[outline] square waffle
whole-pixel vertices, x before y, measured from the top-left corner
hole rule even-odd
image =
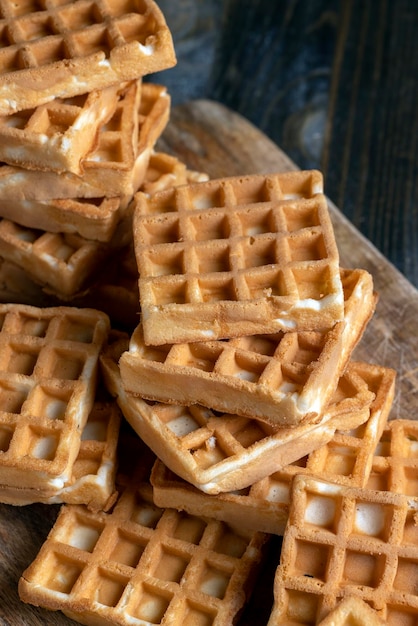
[[[47,489],[11,487],[4,485],[0,485],[0,502],[15,505],[23,505],[39,502],[47,504],[65,503],[78,504],[85,504],[90,510],[106,510],[112,505],[115,493],[116,455],[121,415],[115,402],[96,399],[82,432],[79,450],[73,465],[70,479],[63,486],[51,487]]]
[[[81,173],[80,162],[94,147],[98,130],[114,113],[123,86],[117,84],[110,87],[70,98],[58,98],[38,107],[0,116],[0,160],[10,165],[16,165],[24,168],[40,170],[69,171],[77,174]]]
[[[94,402],[98,367],[98,357],[109,331],[109,320],[104,313],[91,309],[78,309],[71,307],[40,308],[21,305],[5,304],[0,307],[0,484],[23,488],[38,489],[59,488],[68,482],[80,445],[80,435]]]
[[[328,328],[343,319],[343,294],[339,271],[338,252],[326,200],[322,193],[322,178],[319,172],[290,172],[279,174],[234,177],[191,184],[157,193],[150,197],[142,193],[136,194],[134,204],[134,238],[139,274],[139,287],[145,342],[151,345],[199,341],[301,328],[309,329]]]
[[[284,537],[280,561],[274,579],[274,604],[268,626],[290,623],[294,626],[316,624],[334,610],[342,599],[348,596],[358,596],[369,604],[387,624],[415,624],[418,611],[418,498],[384,491],[377,491],[333,484],[313,477],[296,475],[293,482],[289,518]]]
[[[354,427],[366,421],[370,414],[370,404],[374,396],[365,381],[347,369],[336,392],[335,398],[316,424],[306,424],[288,429],[272,427],[264,422],[234,415],[216,413],[205,407],[194,405],[190,407],[149,402],[141,398],[127,394],[122,383],[118,363],[129,339],[121,333],[113,333],[106,348],[100,358],[106,386],[112,395],[116,397],[123,414],[132,427],[154,452],[172,471],[204,492],[214,494],[243,489],[302,457],[332,439],[335,430],[344,427]]]
[[[294,331],[246,336],[225,340],[156,346],[147,346],[144,339],[145,323],[138,325],[130,340],[129,350],[122,355],[120,362],[121,376],[126,392],[151,400],[185,405],[199,404],[220,411],[256,418],[277,427],[291,427],[306,421],[318,420],[335,390],[341,375],[374,310],[375,302],[372,277],[366,270],[341,271],[345,308],[344,319],[328,331]]]
[[[27,200],[20,198],[0,200],[0,215],[11,221],[16,221],[23,226],[56,233],[78,234],[87,239],[106,242],[112,238],[119,222],[125,214],[130,201],[130,196],[119,196],[111,198],[102,197],[92,198],[62,198],[47,200]]]
[[[15,207],[20,203],[28,208],[27,202],[53,199],[72,198],[96,198],[135,194],[144,179],[151,151],[168,121],[170,108],[170,100],[165,87],[148,83],[142,84],[138,81],[130,85],[121,96],[112,117],[101,127],[97,137],[97,145],[81,163],[83,174],[79,176],[68,172],[59,173],[50,171],[39,172],[9,165],[1,165],[0,170],[0,215],[13,219],[7,201],[11,200]]]
[[[229,626],[235,622],[251,591],[261,564],[268,535],[234,528],[213,519],[194,516],[156,507],[152,500],[152,490],[148,480],[150,465],[140,448],[136,453],[145,470],[131,473],[131,477],[118,483],[120,495],[111,511],[95,513],[82,506],[64,505],[39,554],[23,574],[19,582],[19,593],[22,601],[53,610],[60,610],[69,617],[84,624],[104,623],[125,626],[129,624],[177,624]]]
[[[282,535],[288,518],[291,486],[294,475],[302,473],[311,475],[341,484],[363,487],[367,482],[377,441],[385,426],[393,400],[395,383],[395,371],[390,369],[362,362],[351,362],[348,367],[348,371],[364,380],[375,397],[370,406],[370,415],[366,422],[347,431],[347,421],[343,426],[343,430],[337,430],[332,439],[328,443],[243,490],[214,495],[206,494],[177,476],[164,465],[161,460],[157,459],[152,470],[151,481],[153,488],[154,500],[157,505],[186,511],[191,514],[203,514],[234,524],[240,523],[251,529],[274,534]],[[340,392],[345,389],[341,381]]]
[[[104,260],[110,255],[112,251],[123,246],[130,235],[127,224],[119,223],[120,238],[115,235],[114,241],[107,243],[88,240],[76,234],[46,232],[37,229],[25,227],[5,219],[0,219],[0,254],[9,261],[14,263],[22,268],[32,280],[46,287],[53,293],[63,299],[70,297],[88,286],[101,267]]]
[[[156,72],[173,66],[176,61],[171,34],[161,11],[153,0],[126,1],[104,0],[77,0],[70,2],[59,0],[50,0],[46,3],[2,0],[0,26],[2,36],[0,48],[0,115],[8,115],[18,110],[34,108],[55,98],[65,98],[104,88],[116,83],[138,79],[147,74]]]
[[[401,493],[415,497],[418,493],[418,420],[397,418],[388,422],[375,449],[371,472],[367,486],[372,489],[390,491],[396,493]]]

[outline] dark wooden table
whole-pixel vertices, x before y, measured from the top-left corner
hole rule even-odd
[[[418,287],[418,195],[416,181],[417,170],[418,74],[418,0],[229,0],[158,0],[172,31],[178,58],[178,66],[157,76],[169,89],[174,105],[193,99],[207,98],[219,101],[248,119],[271,138],[302,168],[316,167],[324,171],[327,194],[353,223],[414,285]]]

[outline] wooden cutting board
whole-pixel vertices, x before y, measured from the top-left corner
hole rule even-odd
[[[379,299],[377,310],[356,352],[357,358],[394,368],[398,371],[397,390],[391,418],[418,418],[418,292],[344,217],[330,201],[330,207],[341,257],[341,266],[348,268],[366,268],[373,276]],[[291,170],[296,167],[278,147],[246,120],[217,103],[202,100],[181,105],[172,111],[170,123],[159,143],[159,148],[177,156],[193,169],[206,172],[212,177]],[[61,614],[46,611],[21,603],[18,598],[17,585],[20,575],[34,558],[55,518],[58,510],[56,506],[38,505],[15,507],[0,504],[0,626],[62,626],[75,623]],[[267,621],[271,603],[273,576],[279,553],[280,541],[275,537],[268,564],[261,577],[253,600],[240,622],[240,626],[263,626]]]

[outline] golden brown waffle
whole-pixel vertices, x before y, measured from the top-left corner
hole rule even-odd
[[[143,316],[145,343],[152,345],[208,340],[261,333],[272,333],[280,330],[329,328],[343,318],[343,296],[338,264],[338,253],[326,200],[322,193],[322,176],[317,172],[299,172],[234,177],[187,185],[155,194],[150,198],[141,192],[135,196],[134,236],[140,277],[139,282],[141,308]]]
[[[327,409],[317,424],[307,424],[287,429],[277,429],[255,419],[217,413],[199,405],[188,407],[149,402],[126,393],[122,383],[118,364],[121,354],[126,348],[128,340],[126,336],[112,336],[106,349],[100,357],[106,385],[112,395],[116,397],[123,414],[133,428],[162,461],[175,473],[206,493],[216,494],[222,492],[243,489],[330,441],[336,429],[349,426],[354,427],[366,421],[370,413],[370,403],[374,397],[367,385],[360,377],[347,371],[336,393],[336,402]]]
[[[80,161],[93,149],[99,128],[114,113],[122,86],[117,84],[110,87],[70,98],[58,98],[38,107],[21,111],[5,116],[0,116],[0,160],[11,165],[40,170],[69,171],[77,174],[81,173]]]
[[[142,0],[138,2],[113,2],[109,0],[76,0],[72,2],[50,0],[46,3],[19,3],[3,0],[0,25],[3,33],[0,50],[0,115],[7,115],[18,110],[33,108],[54,98],[70,97],[106,87],[119,82],[137,79],[145,75],[173,66],[176,62],[171,35],[162,13],[153,0]]]
[[[144,179],[151,151],[168,121],[170,106],[170,100],[165,87],[148,83],[142,86],[138,81],[129,86],[121,96],[111,119],[101,127],[97,137],[97,146],[82,162],[82,177],[68,172],[57,173],[50,171],[39,172],[5,164],[0,167],[0,215],[16,221],[20,221],[7,213],[2,208],[10,198],[15,204],[19,202],[27,206],[26,202],[54,199],[71,198],[94,198],[133,195],[139,188]]]
[[[358,596],[350,596],[344,598],[331,613],[318,624],[318,626],[384,626],[384,623],[372,608]]]
[[[0,254],[9,261],[14,263],[22,268],[32,280],[47,288],[55,295],[63,299],[70,297],[88,286],[101,267],[105,259],[110,255],[112,251],[123,246],[130,237],[130,233],[120,225],[120,236],[115,236],[111,243],[104,243],[88,240],[76,234],[52,233],[25,227],[13,222],[0,218]]]
[[[95,400],[98,357],[109,331],[109,320],[105,314],[92,309],[77,309],[72,307],[40,308],[21,305],[5,304],[0,306],[0,484],[16,487],[35,489],[59,488],[68,482],[80,445],[80,435]]]
[[[243,490],[213,495],[205,494],[174,474],[159,459],[155,462],[151,477],[155,503],[160,506],[184,510],[191,514],[204,514],[233,524],[241,523],[252,529],[279,535],[283,534],[288,517],[291,485],[294,476],[299,473],[311,475],[341,484],[362,487],[367,483],[376,443],[386,423],[393,399],[395,382],[395,374],[394,370],[361,362],[351,362],[348,367],[348,371],[364,380],[375,397],[370,407],[370,416],[365,423],[351,429],[337,430],[329,442],[313,452]],[[340,392],[346,393],[343,380],[341,381]],[[345,384],[350,379],[345,376]]]
[[[67,198],[35,201],[9,200],[2,202],[0,212],[8,219],[13,220],[17,215],[19,224],[30,227],[52,232],[76,233],[87,239],[102,241],[109,241],[112,237],[118,223],[126,212],[131,196],[119,196],[111,198]],[[186,168],[185,164],[168,154],[152,151],[141,190],[151,193],[177,185],[183,184],[196,177],[200,180],[208,179],[206,174],[191,171]]]
[[[418,584],[418,499],[403,495],[332,484],[312,477],[297,475],[293,482],[289,519],[284,536],[280,562],[275,574],[274,589],[274,603],[269,626],[290,623],[294,626],[316,624],[323,619],[347,596],[358,596],[368,603],[388,625],[415,624],[418,611],[418,597],[416,592]]]
[[[418,420],[397,418],[389,421],[376,448],[373,460],[372,469],[367,486],[372,489],[389,491],[414,496],[418,495]]]
[[[71,476],[67,483],[55,488],[51,486],[46,489],[11,487],[7,485],[0,485],[0,502],[15,505],[24,505],[36,502],[49,504],[60,503],[85,504],[90,510],[107,510],[113,503],[115,496],[116,455],[120,422],[120,412],[115,402],[96,400],[81,434],[81,440],[78,454],[71,471]]]
[[[319,419],[336,388],[341,375],[374,310],[375,300],[371,275],[364,270],[342,271],[345,308],[344,321],[336,324],[330,331],[290,331],[266,335],[262,334],[225,340],[156,346],[146,346],[143,325],[139,324],[131,338],[129,348],[121,357],[120,366],[122,381],[127,392],[151,400],[185,405],[200,404],[216,410],[259,419],[274,426],[289,427]]]
[[[168,509],[160,509],[153,504],[152,491],[148,479],[149,465],[145,464],[144,454],[139,448],[137,456],[146,467],[122,482],[120,498],[109,513],[92,513],[82,506],[64,505],[39,554],[23,574],[19,582],[19,594],[23,601],[52,610],[60,610],[71,618],[85,624],[111,623],[116,625],[143,624],[211,624],[229,626],[235,622],[250,593],[260,566],[268,535],[231,527],[209,518],[191,516]]]
[[[5,218],[18,223],[29,228],[34,228],[50,232],[76,234],[95,241],[109,241],[113,236],[119,222],[125,214],[131,197],[120,196],[112,198],[68,198],[54,199],[42,201],[15,199],[0,200],[0,214]]]

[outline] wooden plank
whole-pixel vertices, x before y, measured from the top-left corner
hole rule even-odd
[[[415,417],[418,395],[418,292],[346,219],[330,201],[330,206],[343,266],[348,267],[364,267],[373,274],[380,299],[377,311],[357,351],[357,356],[366,360],[393,367],[398,371],[398,387],[392,417]],[[197,101],[174,108],[169,126],[160,142],[159,147],[178,156],[192,168],[207,172],[211,177],[288,170],[295,167],[283,152],[250,123],[219,104],[208,101]],[[35,556],[55,518],[57,507],[42,505],[19,507],[0,505],[0,626],[63,626],[75,623],[58,613],[53,613],[21,603],[18,598],[17,584],[20,574]],[[267,567],[260,578],[255,596],[240,622],[240,626],[262,625],[267,623],[272,597],[273,574],[279,557],[280,540],[274,538]]]

